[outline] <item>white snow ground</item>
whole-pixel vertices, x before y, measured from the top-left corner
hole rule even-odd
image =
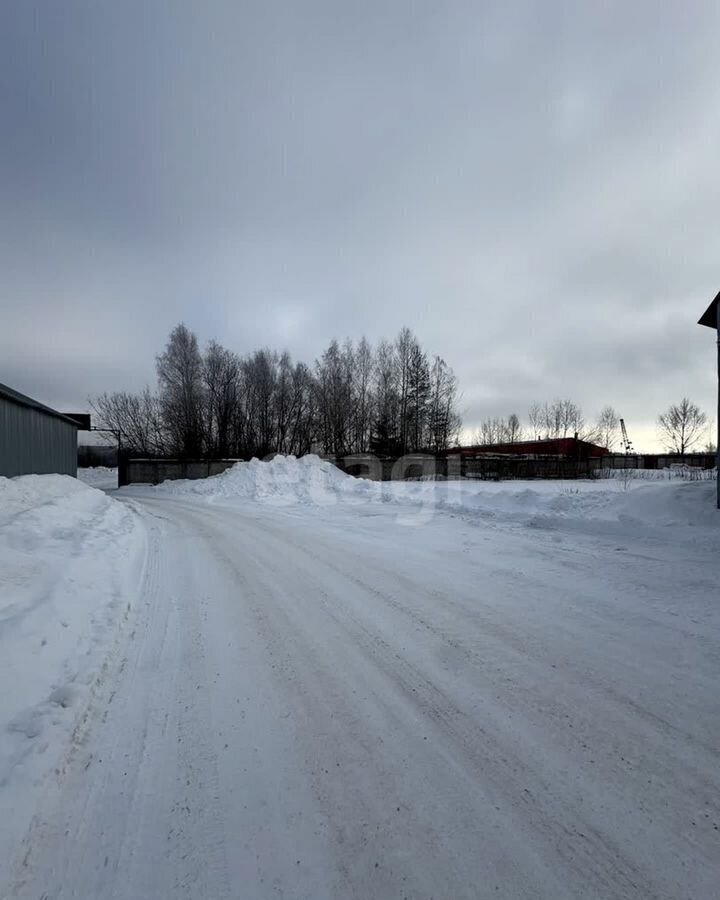
[[[29,825],[37,803],[46,797],[54,768],[64,768],[83,741],[108,655],[141,585],[146,539],[142,521],[124,506],[66,476],[26,476],[12,479],[0,478],[0,809],[0,872],[13,842]]]
[[[78,479],[85,484],[103,490],[111,490],[118,487],[118,469],[114,467],[97,466],[93,467],[78,468],[77,473]]]
[[[316,459],[242,464],[214,479],[121,490],[103,500],[147,528],[147,565],[139,601],[133,604],[87,702],[82,734],[69,738],[62,768],[34,788],[13,769],[0,791],[16,841],[0,896],[27,898],[416,898],[652,898],[712,900],[720,877],[720,652],[720,523],[710,482],[418,483],[381,485],[350,479]],[[2,592],[35,580],[32,571],[11,580],[0,567]],[[13,559],[13,530],[7,516],[0,560]],[[30,829],[20,827],[30,800],[38,803]],[[101,553],[78,556],[98,567]]]

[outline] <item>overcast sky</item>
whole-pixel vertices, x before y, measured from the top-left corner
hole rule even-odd
[[[97,2],[4,0],[0,6],[0,381],[63,409],[86,409],[88,395],[154,383],[154,359],[176,322],[185,321],[204,343],[213,337],[240,353],[268,344],[311,363],[333,336],[377,339],[410,325],[430,352],[444,356],[460,378],[464,419],[469,429],[486,416],[517,412],[524,420],[531,401],[569,395],[592,417],[608,402],[624,416],[637,445],[652,447],[656,414],[686,393],[712,415],[715,407],[714,334],[694,323],[720,287],[720,75],[720,3],[633,3],[339,2]]]

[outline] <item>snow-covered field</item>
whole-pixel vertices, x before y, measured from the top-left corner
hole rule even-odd
[[[1,829],[9,864],[0,895],[25,898],[392,898],[652,898],[710,900],[717,897],[720,851],[720,590],[720,514],[713,509],[714,485],[710,481],[446,482],[373,483],[349,478],[328,464],[310,457],[241,464],[214,479],[123,489],[109,496],[59,479],[38,479],[8,513],[5,499],[24,479],[0,484],[0,675],[13,687],[2,695],[0,806],[12,812]],[[83,609],[89,637],[61,647],[55,667],[40,662],[52,621]],[[79,682],[85,686],[66,708],[49,695]],[[15,725],[40,721],[46,737]],[[67,729],[83,709],[80,731]]]

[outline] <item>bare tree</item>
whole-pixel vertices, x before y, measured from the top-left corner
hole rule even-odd
[[[383,456],[393,456],[402,454],[399,423],[400,413],[399,409],[400,405],[398,377],[399,370],[395,345],[384,339],[378,346],[375,356],[373,387],[374,400],[373,404],[374,412],[370,442],[370,448],[373,452]]]
[[[563,401],[556,400],[551,403],[546,402],[543,406],[542,411],[542,424],[547,438],[561,438],[566,432],[567,428],[563,406]]]
[[[171,451],[185,457],[198,457],[203,454],[205,440],[203,366],[196,336],[184,324],[180,324],[171,332],[165,351],[156,358],[162,416],[168,433]]]
[[[547,402],[543,404],[535,403],[530,407],[529,414],[530,427],[536,437],[540,438],[561,439],[577,435],[579,439],[593,441],[597,439],[596,428],[587,426],[581,407],[572,400],[565,398],[557,398],[551,402]]]
[[[318,409],[318,436],[326,452],[335,455],[344,455],[352,449],[352,421],[353,415],[352,392],[352,345],[348,341],[342,349],[334,339],[316,363],[315,370],[315,380]]]
[[[663,413],[658,416],[658,423],[661,439],[668,450],[683,455],[701,439],[704,426],[707,421],[707,417],[694,402],[685,397],[677,404],[673,404]]]
[[[475,442],[479,444],[490,445],[516,443],[522,439],[522,431],[518,417],[514,412],[507,419],[500,417],[487,418],[481,424],[476,434]]]
[[[293,368],[290,353],[285,350],[277,361],[277,374],[275,380],[274,415],[275,431],[274,445],[278,453],[286,454],[290,452],[288,444],[288,433],[293,414]]]
[[[182,323],[172,330],[164,352],[156,357],[159,395],[106,394],[92,402],[97,415],[109,427],[122,432],[127,446],[142,455],[216,456],[246,458],[276,452],[302,454],[314,449],[336,455],[369,450],[390,455],[426,448],[441,452],[457,440],[461,422],[457,409],[457,379],[445,362],[436,356],[432,364],[412,331],[403,328],[394,342],[381,341],[375,353],[364,337],[356,347],[349,339],[341,346],[334,339],[315,365],[314,372],[302,363],[294,364],[289,353],[262,349],[242,359],[213,340],[201,355],[195,335]]]
[[[540,438],[544,422],[543,408],[541,404],[535,401],[531,406],[528,412],[528,419],[532,435],[532,439],[536,439]]]
[[[567,399],[554,401],[558,408],[558,416],[561,427],[561,433],[559,436],[563,438],[576,435],[581,438],[590,436],[586,432],[585,421],[580,407],[571,400]]]
[[[369,449],[371,431],[373,399],[371,389],[371,383],[374,366],[372,348],[367,340],[363,335],[355,351],[353,371],[353,404],[355,416],[355,427],[354,450],[361,453],[366,453]]]
[[[503,420],[497,417],[489,417],[481,422],[476,433],[475,443],[482,445],[495,445],[504,441],[505,424]]]
[[[609,450],[613,450],[615,444],[618,438],[619,418],[616,412],[612,406],[607,405],[601,410],[596,427],[598,443]]]
[[[518,415],[512,412],[507,421],[506,434],[506,438],[509,443],[516,443],[522,440],[522,429]]]
[[[276,424],[276,397],[278,374],[278,355],[269,349],[254,351],[252,356],[242,362],[244,404],[241,431],[241,455],[262,457],[276,450],[277,429]]]
[[[399,437],[402,453],[406,453],[409,448],[409,418],[408,414],[410,383],[410,371],[413,348],[416,342],[415,338],[409,328],[403,327],[397,337],[395,343],[395,358],[397,366],[397,381],[399,424]]]
[[[235,354],[213,341],[209,344],[203,359],[204,396],[206,407],[204,415],[205,431],[205,448],[208,456],[227,457],[231,452],[233,419],[239,400],[240,378],[240,362]]]
[[[101,426],[118,433],[120,446],[142,456],[157,456],[167,452],[167,445],[159,401],[147,387],[140,396],[123,392],[107,393],[90,400],[91,405]]]
[[[289,429],[287,439],[288,452],[298,456],[311,452],[314,436],[315,410],[314,399],[315,395],[313,378],[309,368],[303,363],[299,362],[293,367],[292,383],[291,415],[289,419]]]
[[[426,442],[429,448],[435,452],[443,452],[448,449],[457,438],[460,427],[460,419],[456,409],[457,403],[457,380],[453,372],[441,357],[435,356],[430,374],[430,391],[428,415],[428,423],[429,435]]]

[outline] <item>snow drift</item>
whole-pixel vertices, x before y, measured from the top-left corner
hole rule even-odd
[[[95,466],[97,467],[78,468],[77,475],[78,480],[87,485],[93,487],[103,490],[114,489],[118,488],[118,471],[117,467]]]
[[[58,761],[89,704],[105,655],[139,585],[144,559],[144,529],[136,515],[120,503],[70,477],[58,475],[31,475],[9,479],[0,477],[0,807],[13,813],[0,819],[0,858],[6,858],[6,825],[18,833],[18,819],[30,814],[30,798]]]
[[[221,474],[204,479],[167,481],[157,486],[156,491],[181,495],[201,495],[211,502],[225,500],[246,499],[273,506],[284,506],[298,504],[317,506],[333,505],[338,499],[379,498],[380,484],[348,476],[331,463],[314,455],[307,455],[300,458],[279,455],[268,461],[261,461],[255,458],[248,462],[238,463]]]
[[[314,455],[299,458],[278,455],[269,461],[254,460],[239,463],[221,474],[207,479],[168,481],[154,488],[159,493],[202,498],[211,503],[253,502],[274,507],[328,508],[337,505],[390,504],[400,508],[421,510],[426,518],[433,513],[448,513],[480,522],[490,519],[539,528],[571,528],[578,531],[626,530],[636,528],[720,528],[720,514],[714,508],[714,483],[710,481],[623,479],[488,482],[464,480],[387,482],[380,483],[346,475],[331,463]]]

